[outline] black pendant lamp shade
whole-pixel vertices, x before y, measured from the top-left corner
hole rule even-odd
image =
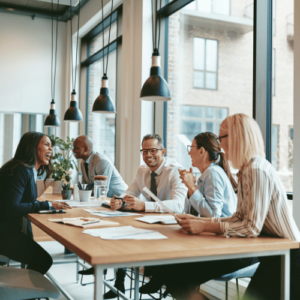
[[[160,56],[157,49],[154,49],[154,52],[152,58],[152,66],[150,72],[150,76],[146,81],[143,86],[141,91],[140,98],[141,100],[150,101],[167,101],[171,100],[170,91],[170,90],[166,81],[162,76],[162,73],[160,65]]]
[[[96,113],[116,113],[115,108],[115,107],[111,98],[109,95],[108,83],[108,79],[106,75],[105,74],[102,78],[102,83],[100,91],[100,94],[96,99],[93,105],[92,111]]]
[[[64,121],[72,122],[76,122],[83,121],[83,117],[81,112],[79,108],[77,106],[77,102],[75,99],[75,97],[76,93],[74,89],[72,93],[71,92],[71,97],[70,106],[66,112],[64,116]]]
[[[51,105],[50,112],[46,119],[45,118],[44,126],[53,127],[59,127],[60,125],[60,121],[56,114],[55,113],[55,104],[54,100],[52,100]]]

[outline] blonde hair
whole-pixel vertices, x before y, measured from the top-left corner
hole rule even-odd
[[[236,114],[227,117],[221,124],[220,129],[221,129],[228,134],[228,139],[229,151],[228,155],[233,167],[237,169],[240,169],[249,162],[249,161],[253,156],[259,155],[265,158],[264,143],[261,131],[256,121],[250,117],[244,114]]]

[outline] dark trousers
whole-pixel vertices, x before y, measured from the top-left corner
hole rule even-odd
[[[13,260],[26,264],[28,269],[34,270],[44,274],[48,271],[52,264],[52,259],[50,255],[38,244],[33,240],[32,236],[28,236],[21,232],[12,232],[6,233],[0,232],[0,254],[8,257]]]
[[[260,264],[247,289],[243,298],[245,300],[268,300],[270,299],[275,300],[279,300],[281,291],[280,290],[281,277],[280,258],[279,256],[271,256],[267,257],[263,257],[259,258]],[[290,300],[300,300],[300,249],[294,249],[290,251],[291,256],[290,261]]]
[[[244,259],[238,259],[226,260],[212,261],[193,263],[188,263],[172,265],[167,265],[159,267],[159,272],[155,271],[155,276],[160,276],[162,283],[167,286],[167,290],[174,297],[178,300],[185,300],[190,299],[195,291],[196,287],[208,281],[226,274],[234,272],[245,267],[249,266],[258,260],[250,258],[246,258]]]

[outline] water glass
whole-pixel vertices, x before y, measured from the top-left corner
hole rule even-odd
[[[107,191],[107,181],[105,180],[98,180],[95,175],[94,186],[94,200],[99,201],[107,200],[106,199]]]

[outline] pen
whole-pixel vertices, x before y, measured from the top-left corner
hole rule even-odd
[[[81,225],[86,225],[100,222],[100,220],[96,220],[98,221],[93,221],[84,223]]]

